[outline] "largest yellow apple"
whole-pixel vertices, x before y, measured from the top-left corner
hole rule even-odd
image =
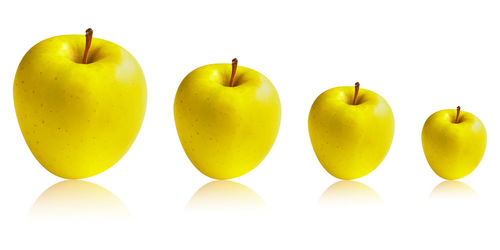
[[[67,35],[50,38],[37,44],[29,50],[20,63],[14,80],[14,104],[21,131],[30,149],[36,158],[47,170],[60,177],[73,179],[90,177],[104,171],[113,165],[128,151],[140,129],[146,109],[146,85],[142,70],[132,55],[118,45],[108,41],[91,37],[90,28],[86,35]]]
[[[379,95],[371,91],[360,88],[357,82],[355,87],[339,87],[330,89],[324,92],[316,99],[311,108],[308,121],[311,143],[318,159],[325,169],[334,176],[341,179],[355,179],[366,175],[372,171],[381,163],[388,151],[392,142],[394,130],[394,118],[389,104]]]
[[[179,86],[174,103],[174,114],[177,131],[182,145],[186,154],[196,168],[204,174],[215,179],[228,179],[240,176],[254,169],[265,157],[270,150],[278,133],[280,123],[281,111],[280,101],[277,92],[272,84],[265,76],[254,70],[245,67],[237,66],[237,61],[233,59],[233,64],[212,64],[201,67],[188,74]]]

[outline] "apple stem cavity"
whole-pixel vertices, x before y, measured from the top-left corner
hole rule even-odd
[[[459,106],[457,106],[457,113],[455,121],[455,123],[459,123],[459,118],[461,107]]]
[[[87,64],[88,62],[88,56],[92,40],[93,30],[90,28],[89,27],[86,31],[86,41],[84,54],[83,59],[83,64]]]
[[[236,75],[237,66],[238,62],[237,58],[234,58],[232,61],[232,72],[230,80],[230,87],[233,87],[235,75]]]
[[[360,85],[359,82],[356,82],[355,85],[355,91],[353,101],[353,105],[357,105],[357,103],[356,103],[359,92]]]

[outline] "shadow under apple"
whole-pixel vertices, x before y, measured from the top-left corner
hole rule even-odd
[[[322,207],[345,206],[351,206],[374,205],[379,205],[383,204],[383,201],[376,191],[375,191],[367,185],[360,182],[348,180],[343,180],[335,183],[328,187],[326,191],[322,195],[319,200],[318,205]]]
[[[479,199],[477,193],[468,185],[462,182],[454,180],[447,180],[438,184],[433,190],[429,196],[429,200],[434,201],[447,201],[451,202],[456,201],[463,201]]]
[[[251,189],[244,185],[233,181],[221,180],[210,182],[201,187],[192,197],[186,206],[185,211],[188,212],[215,212],[230,213],[254,211],[265,211],[267,208],[265,201],[256,193]]]
[[[35,221],[47,220],[48,221],[80,222],[115,220],[121,220],[130,218],[130,214],[128,210],[118,197],[106,189],[96,184],[87,181],[77,180],[66,180],[55,184],[43,192],[33,205],[27,217],[28,220]]]

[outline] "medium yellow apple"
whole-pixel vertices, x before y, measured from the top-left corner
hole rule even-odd
[[[362,177],[373,171],[383,160],[391,145],[394,132],[394,119],[392,111],[388,103],[379,95],[371,91],[359,88],[359,83],[354,87],[338,87],[330,89],[324,92],[316,99],[311,108],[308,121],[310,138],[315,154],[322,165],[329,173],[338,178],[348,180]]]
[[[278,133],[280,123],[281,109],[278,93],[272,84],[265,76],[254,70],[245,67],[237,66],[237,60],[233,60],[233,64],[211,64],[196,69],[187,75],[181,83],[176,94],[174,105],[174,117],[179,138],[186,154],[195,167],[204,174],[214,179],[228,179],[240,176],[254,169],[265,157],[270,150]]]
[[[91,37],[92,33],[89,29],[86,35],[67,35],[50,38],[37,44],[29,50],[20,63],[14,80],[14,103],[17,116],[22,133],[28,146],[36,158],[47,170],[60,177],[71,179],[85,178],[101,173],[116,163],[128,151],[140,129],[146,109],[146,85],[142,70],[132,55],[118,45],[108,41]]]
[[[479,118],[468,112],[461,111],[459,106],[456,110],[452,109],[442,110],[434,113],[427,119],[423,127],[422,134],[422,144],[425,156],[429,164],[435,173],[442,178],[452,180],[464,177],[471,173],[479,164],[485,151],[487,138],[485,127]]]

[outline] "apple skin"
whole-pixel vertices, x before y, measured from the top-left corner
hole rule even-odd
[[[147,94],[144,76],[139,65],[132,55],[118,45],[105,40],[93,38],[89,54],[89,64],[81,64],[85,46],[85,35],[65,35],[47,39],[37,44],[29,50],[20,63],[15,77],[13,91],[15,108],[20,128],[27,144],[35,157],[48,171],[62,178],[73,179],[85,178],[101,173],[116,163],[126,153],[138,134],[145,114]]]
[[[451,109],[437,111],[427,119],[423,127],[422,134],[422,145],[425,156],[430,166],[437,175],[445,179],[452,180],[458,179],[466,176],[472,172],[479,164],[485,152],[487,137],[485,128],[481,120],[469,112],[460,111],[459,122],[455,123],[457,110]]]
[[[373,171],[384,159],[391,145],[394,132],[394,119],[392,111],[389,105],[380,95],[365,89],[359,89],[357,104],[353,106],[355,87],[336,87],[323,92],[315,101],[310,110],[308,122],[310,139],[315,153],[322,166],[332,175],[340,179],[350,180],[362,177]]]
[[[270,81],[265,76],[254,70],[238,65],[233,87],[229,86],[232,69],[232,64],[211,64],[196,69],[187,75],[181,83],[176,94],[174,105],[174,117],[179,138],[185,152],[192,163],[198,170],[207,176],[216,179],[230,179],[243,175],[255,168],[265,157],[272,147],[279,130],[281,115],[281,108],[278,93]]]

